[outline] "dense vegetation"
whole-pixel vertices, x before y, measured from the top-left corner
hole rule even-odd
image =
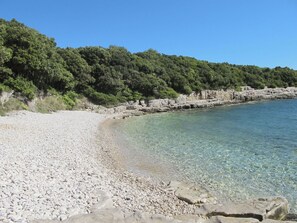
[[[122,47],[112,46],[105,48],[99,46],[75,48],[61,48],[57,47],[54,39],[46,37],[35,30],[27,27],[15,20],[7,21],[0,19],[0,92],[11,88],[26,100],[30,100],[39,95],[59,95],[70,109],[75,103],[75,99],[81,94],[97,104],[111,104],[144,98],[172,98],[177,97],[178,93],[188,94],[194,91],[199,91],[205,89],[236,89],[240,86],[248,85],[254,88],[297,86],[297,71],[287,68],[277,67],[273,69],[254,66],[242,66],[225,63],[212,63],[195,59],[190,57],[163,55],[152,49],[139,53],[131,53]]]

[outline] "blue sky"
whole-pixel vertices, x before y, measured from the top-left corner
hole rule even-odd
[[[1,18],[8,20],[14,18],[50,37],[54,37],[59,47],[100,46],[107,47],[111,45],[123,46],[134,53],[152,48],[162,53],[189,56],[213,62],[226,62],[234,64],[247,64],[265,67],[287,66],[297,70],[297,0],[50,0],[1,0]]]

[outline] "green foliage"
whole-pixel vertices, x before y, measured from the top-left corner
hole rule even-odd
[[[66,109],[71,110],[76,104],[77,99],[78,95],[78,94],[73,91],[69,91],[65,93],[62,98],[63,98],[64,104],[66,105]]]
[[[92,102],[96,104],[109,105],[116,105],[118,102],[117,97],[113,95],[109,95],[99,92],[98,92],[91,88],[88,88],[84,93]]]
[[[37,89],[35,85],[34,85],[32,81],[28,81],[28,80],[22,77],[19,76],[14,79],[12,78],[7,79],[4,83],[6,85],[13,89],[17,92],[21,93],[21,95],[26,97],[30,100],[32,100],[34,98],[37,91]]]
[[[65,48],[67,49],[58,49],[58,52],[62,58],[63,58],[66,63],[66,69],[75,77],[76,81],[75,85],[78,90],[83,90],[84,86],[94,82],[94,78],[90,75],[91,71],[91,67],[88,64],[82,57],[77,49],[69,48]]]
[[[28,108],[24,103],[19,100],[15,98],[10,98],[7,102],[2,105],[0,105],[0,116],[2,116],[9,112],[17,110],[28,110]]]
[[[3,84],[0,83],[0,93],[4,92],[5,90],[7,92],[12,90],[7,86]]]
[[[5,24],[4,46],[8,49],[7,53],[8,57],[5,63],[7,67],[11,69],[14,74],[20,75],[32,81],[39,89],[46,90],[51,85],[61,89],[68,88],[66,89],[72,88],[74,79],[71,73],[65,69],[63,60],[57,52],[55,41],[43,35],[34,30],[27,27],[13,19],[12,21],[3,23]],[[11,58],[9,58],[8,51],[13,52]]]
[[[192,93],[193,91],[190,86],[186,85],[183,87],[183,91],[185,94],[189,94],[188,95]]]
[[[170,88],[166,88],[165,90],[161,90],[160,93],[160,98],[172,98],[174,99],[178,97],[178,94],[174,89]]]
[[[63,98],[59,96],[48,96],[50,97],[46,97],[43,99],[38,99],[36,102],[36,110],[37,112],[46,113],[52,112],[60,110],[64,110],[67,108],[65,104],[64,103]]]
[[[179,93],[188,94],[206,89],[237,89],[241,86],[247,85],[259,89],[267,87],[280,87],[297,86],[297,71],[287,68],[276,67],[272,69],[253,66],[243,66],[224,63],[212,63],[185,56],[171,56],[162,54],[152,49],[143,52],[133,53],[122,47],[114,46],[107,48],[100,47],[60,48],[56,47],[55,41],[15,20],[7,21],[0,19],[0,84],[0,91],[4,89],[4,85],[30,99],[34,98],[39,91],[52,96],[39,102],[42,111],[50,111],[58,109],[57,103],[62,103],[62,109],[71,109],[79,103],[78,94],[82,95],[97,104],[112,105],[122,102],[134,100],[154,98],[176,98]]]

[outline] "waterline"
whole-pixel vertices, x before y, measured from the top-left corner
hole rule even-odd
[[[239,200],[257,197],[281,195],[286,197],[290,202],[292,210],[297,211],[297,138],[297,100],[281,100],[244,105],[228,106],[218,108],[159,114],[138,117],[134,117],[127,121],[121,121],[115,127],[121,138],[125,138],[127,143],[142,153],[150,154],[146,159],[155,159],[159,162],[175,166],[182,178],[204,185],[220,198],[225,199]],[[143,158],[138,160],[140,163]]]

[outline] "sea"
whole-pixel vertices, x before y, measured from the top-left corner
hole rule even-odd
[[[297,98],[288,100],[282,100],[268,101],[203,109],[198,109],[145,115],[117,121],[112,124],[112,128],[121,151],[125,167],[134,172],[149,177],[155,177],[164,180],[177,180],[197,183],[205,187],[213,194],[222,200],[238,201],[260,197],[275,196],[284,196],[289,200],[291,212],[297,213]]]

